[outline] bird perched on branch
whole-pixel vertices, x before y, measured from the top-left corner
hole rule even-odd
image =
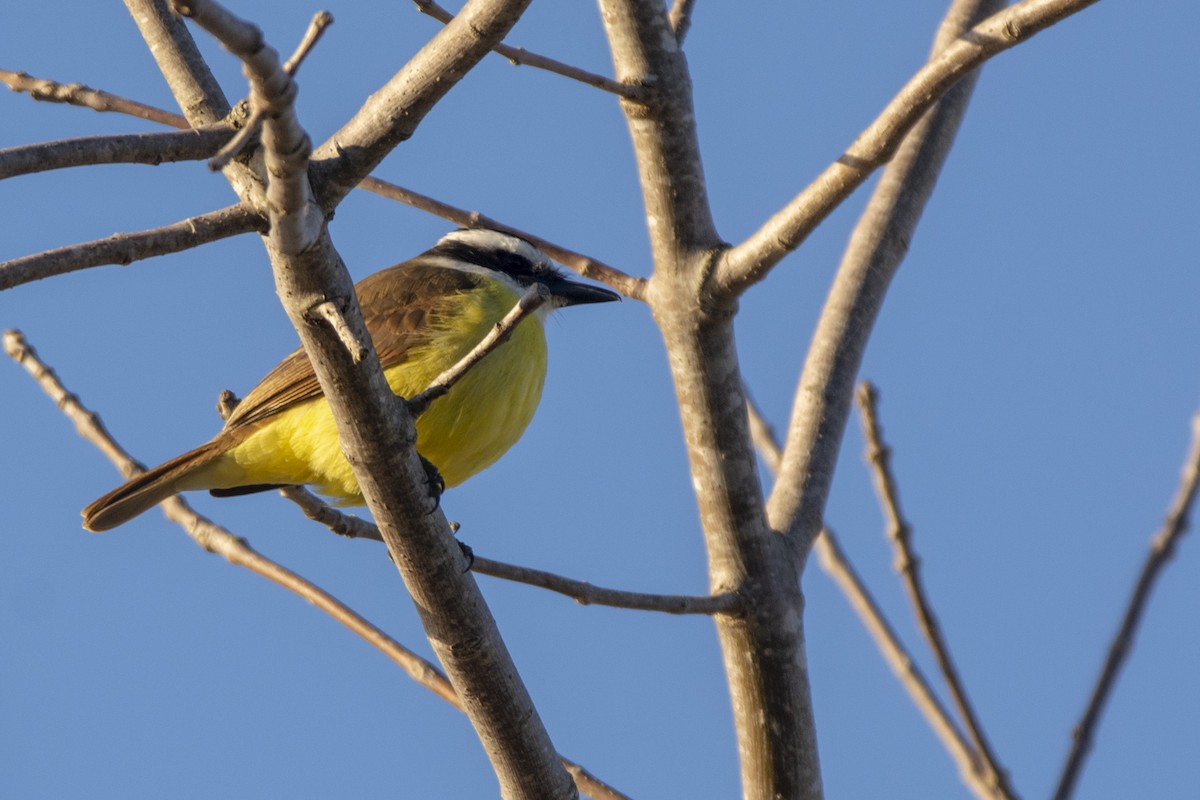
[[[489,353],[417,419],[417,452],[439,472],[446,486],[455,486],[495,462],[521,437],[540,400],[548,360],[541,317],[557,307],[619,300],[615,292],[571,280],[534,246],[517,237],[489,229],[453,231],[421,255],[368,277],[355,286],[362,313],[392,392],[407,398],[420,393],[442,372],[459,362],[498,323],[532,284],[542,284],[550,300],[518,324],[509,341]],[[84,528],[100,532],[120,525],[181,490],[207,489],[219,497],[306,483],[341,504],[362,504],[359,486],[342,452],[333,415],[302,348],[284,359],[237,405],[220,433],[210,441],[136,477],[84,508]]]

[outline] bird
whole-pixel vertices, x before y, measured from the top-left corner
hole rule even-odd
[[[549,300],[518,324],[509,341],[487,355],[444,395],[433,401],[416,422],[418,453],[446,487],[454,487],[494,463],[518,441],[532,418],[541,397],[547,365],[547,350],[542,319],[555,308],[620,300],[618,293],[571,279],[529,241],[497,230],[477,228],[450,231],[425,253],[364,278],[354,288],[391,392],[406,398],[420,393],[440,374],[467,354],[535,282],[548,290]],[[292,485],[309,485],[339,505],[360,505],[365,502],[349,464],[342,453],[332,412],[303,349],[296,350],[277,365],[237,404],[220,432],[209,441],[137,476],[83,508],[84,528],[98,533],[120,525],[182,490],[208,490],[217,497],[244,494]]]

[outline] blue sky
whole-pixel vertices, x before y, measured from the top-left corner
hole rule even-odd
[[[1198,78],[1193,37],[1200,11],[1193,3],[1142,5],[1105,1],[989,63],[933,200],[885,304],[862,373],[880,386],[882,418],[932,598],[994,747],[1024,796],[1048,795],[1134,577],[1175,489],[1200,391]],[[101,537],[80,530],[78,510],[119,480],[18,367],[0,365],[0,455],[6,523],[0,547],[0,797],[492,797],[496,783],[466,719],[407,679],[381,655],[292,595],[204,553],[155,512]],[[628,303],[565,310],[548,323],[551,365],[542,406],[525,438],[496,466],[446,495],[443,506],[478,553],[635,591],[703,593],[705,562],[663,347],[644,306]],[[130,451],[155,463],[204,441],[220,427],[213,406],[221,388],[244,392],[297,341],[276,301],[261,243],[247,236],[166,258],[78,273],[0,293],[0,328],[18,327]],[[743,5],[700,1],[687,45],[710,195],[722,237],[739,242],[837,156],[922,62],[944,5],[937,2]],[[557,747],[635,798],[736,797],[737,763],[719,651],[709,621],[591,607],[486,577],[478,579]],[[579,84],[488,57],[381,166],[378,176],[522,227],[640,275],[650,268],[629,137],[615,99]],[[808,644],[826,790],[829,797],[967,797],[950,762],[887,670],[836,589],[813,563],[806,576]],[[1081,798],[1184,797],[1195,785],[1187,764],[1200,747],[1200,560],[1188,539],[1157,591],[1081,782]],[[1,258],[180,220],[233,202],[226,182],[197,163],[59,171],[0,182]],[[273,495],[219,501],[200,494],[194,504],[262,551],[325,587],[410,647],[428,654],[413,608],[379,546],[331,537]],[[859,192],[743,302],[737,331],[746,379],[769,418],[783,426],[809,334],[866,190]],[[170,107],[170,97],[128,16],[119,6],[77,3],[52,19],[33,4],[12,4],[0,35],[2,66]],[[301,70],[299,111],[319,143],[435,31],[438,24],[399,3],[330,7],[337,21]],[[895,575],[852,419],[826,517],[918,659],[932,673]],[[450,224],[359,191],[338,209],[333,237],[356,279],[427,248]],[[536,3],[508,41],[608,75],[612,71],[594,3]],[[155,129],[150,124],[0,93],[0,147],[71,136]],[[316,9],[249,1],[231,7],[261,24],[275,47],[289,53]],[[236,62],[198,34],[230,98],[245,93]]]

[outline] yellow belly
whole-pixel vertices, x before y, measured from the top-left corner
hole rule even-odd
[[[537,408],[544,383],[547,357],[543,327],[538,319],[531,317],[519,324],[511,339],[485,358],[417,420],[417,451],[438,468],[447,486],[455,486],[495,462],[520,438]],[[241,443],[195,474],[192,488],[227,488],[256,484],[307,484],[342,504],[362,504],[360,489],[341,450],[330,406],[323,397],[286,409]],[[402,364],[384,368],[384,373],[393,392],[408,398],[424,390],[437,375],[463,358],[518,299],[502,286],[491,292],[477,291],[458,297],[459,307],[446,317],[454,326],[437,334],[435,342],[414,353]]]

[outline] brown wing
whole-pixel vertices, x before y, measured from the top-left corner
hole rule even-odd
[[[479,278],[470,272],[437,266],[426,253],[414,259],[380,271],[360,281],[355,287],[365,322],[383,366],[390,367],[404,362],[411,348],[425,341],[428,335],[426,324],[438,311],[439,299],[454,293],[468,291],[478,284]],[[301,348],[289,355],[265,376],[238,405],[226,423],[226,430],[259,422],[293,405],[316,398],[322,393],[309,359]]]

